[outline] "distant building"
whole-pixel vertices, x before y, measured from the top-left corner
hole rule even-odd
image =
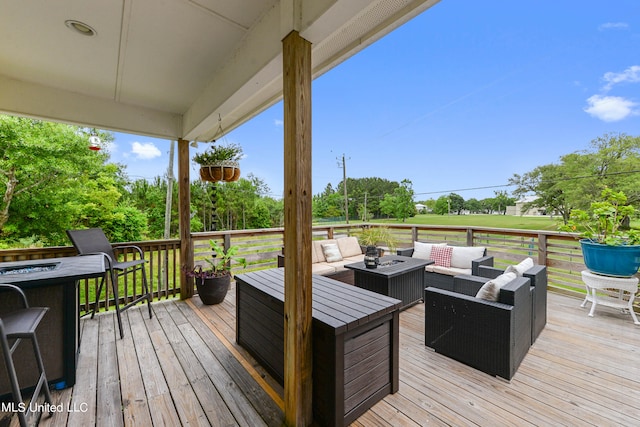
[[[523,208],[525,204],[530,203],[536,200],[538,196],[528,196],[516,201],[515,206],[508,206],[506,212],[507,215],[522,216],[537,216],[546,215],[546,210],[543,208],[532,207],[528,209]]]
[[[418,203],[419,204],[415,204],[415,207],[416,211],[420,214],[427,213],[431,211],[426,205]]]

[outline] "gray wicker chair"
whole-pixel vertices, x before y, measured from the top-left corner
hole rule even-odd
[[[530,279],[531,285],[530,289],[532,304],[532,319],[531,344],[533,344],[544,328],[547,321],[547,285],[548,283],[546,266],[538,265],[533,265],[535,266],[525,272],[523,276]],[[475,275],[487,278],[494,278],[504,273],[504,270],[496,268],[492,266],[482,265],[478,269]]]
[[[102,254],[105,258],[105,268],[107,271],[101,281],[96,295],[96,299],[91,318],[93,318],[98,307],[100,295],[107,274],[110,275],[120,336],[122,339],[124,335],[121,317],[121,313],[132,306],[143,300],[147,300],[149,317],[152,318],[151,302],[152,298],[148,285],[145,268],[144,267],[146,262],[143,252],[139,247],[131,245],[123,245],[114,247],[113,248],[101,228],[89,228],[91,229],[71,230],[67,230],[67,234],[79,255]],[[142,281],[142,291],[140,296],[127,303],[124,307],[120,307],[120,301],[118,285],[118,278],[128,274],[133,274],[137,271],[141,271]],[[133,249],[138,255],[138,259],[123,262],[119,262],[114,250],[128,249]]]
[[[29,401],[36,401],[42,391],[46,402],[52,405],[52,402],[44,367],[36,335],[36,329],[48,310],[48,307],[30,307],[25,294],[19,287],[8,284],[0,284],[0,290],[14,291],[20,300],[21,307],[0,316],[0,338],[4,360],[11,387],[11,391],[21,427],[27,426],[27,414],[31,412],[29,403],[23,401],[22,394],[15,365],[16,363],[13,359],[13,354],[24,338],[31,341],[35,359],[39,372],[39,376],[32,395]],[[25,411],[20,407],[25,404]],[[28,383],[27,387],[34,386]],[[3,294],[1,298],[7,298]]]
[[[530,282],[529,278],[519,277],[501,288],[497,302],[483,300],[474,296],[487,279],[469,275],[461,275],[454,278],[454,292],[432,287],[425,288],[425,345],[440,353],[486,373],[510,380],[513,376],[530,348],[531,324],[531,295],[529,290]]]

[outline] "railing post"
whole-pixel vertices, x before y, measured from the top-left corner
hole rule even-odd
[[[231,246],[231,237],[230,233],[225,233],[223,236],[223,246],[225,253]]]
[[[466,232],[466,245],[469,246],[474,246],[474,230],[470,228],[468,228]]]
[[[329,239],[333,239],[334,237],[334,229],[333,227],[329,227],[327,231],[327,238]]]
[[[411,236],[412,242],[418,241],[418,228],[414,226],[411,229]]]
[[[543,265],[548,267],[547,264],[547,235],[543,234],[538,234],[538,264]]]

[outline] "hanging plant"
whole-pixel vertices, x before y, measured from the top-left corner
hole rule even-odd
[[[193,159],[196,163],[200,164],[200,178],[205,181],[215,182],[219,181],[230,182],[237,181],[240,177],[240,171],[239,162],[243,152],[241,146],[231,143],[225,144],[214,145],[203,153],[196,154]]]

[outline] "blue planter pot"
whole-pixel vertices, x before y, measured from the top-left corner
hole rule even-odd
[[[588,269],[595,273],[606,275],[624,277],[628,277],[636,274],[640,266],[640,245],[630,245],[612,246],[593,242],[587,239],[580,240],[585,264]]]

